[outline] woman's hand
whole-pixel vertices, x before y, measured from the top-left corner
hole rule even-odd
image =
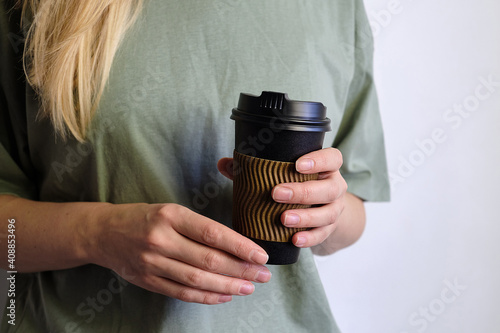
[[[249,281],[260,282],[268,282],[272,275],[264,265],[267,261],[268,257],[264,250],[250,240],[227,227],[206,217],[200,215],[182,206],[174,204],[128,204],[107,206],[108,218],[94,232],[96,242],[89,245],[91,256],[90,261],[113,270],[132,283],[148,290],[184,301],[208,304],[216,304],[230,301],[233,295],[250,295],[254,290],[254,285]]]
[[[345,206],[347,185],[339,171],[343,161],[339,149],[327,148],[306,154],[298,159],[296,163],[296,170],[301,173],[306,174],[320,173],[318,180],[296,183],[286,183],[275,186],[272,192],[273,199],[278,202],[285,203],[316,205],[320,206],[303,209],[286,210],[281,217],[282,224],[288,227],[308,228],[312,229],[295,233],[291,241],[298,247],[314,247],[324,243],[337,228],[338,222]],[[232,159],[224,158],[219,161],[218,166],[219,171],[232,180]],[[358,198],[348,193],[349,201],[352,197],[361,202]]]

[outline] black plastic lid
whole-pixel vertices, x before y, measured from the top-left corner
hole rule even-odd
[[[318,102],[299,101],[289,100],[286,93],[263,91],[260,96],[241,93],[239,98],[238,107],[232,110],[231,119],[239,121],[249,122],[265,126],[275,125],[285,130],[313,132],[324,132],[331,131],[330,123],[330,119],[326,117],[326,108],[323,104]]]

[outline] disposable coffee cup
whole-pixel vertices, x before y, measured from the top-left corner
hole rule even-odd
[[[237,107],[232,110],[231,119],[235,120],[235,143],[233,171],[234,175],[233,190],[233,229],[251,239],[265,250],[269,256],[268,264],[292,264],[298,260],[300,249],[291,242],[293,234],[304,229],[284,227],[280,219],[284,210],[306,208],[310,205],[286,204],[273,201],[271,193],[274,186],[281,183],[300,182],[317,179],[318,174],[306,175],[298,173],[295,169],[295,161],[303,155],[322,148],[325,132],[330,131],[330,120],[326,116],[326,108],[322,103],[290,100],[285,93],[264,91],[260,96],[241,93]]]

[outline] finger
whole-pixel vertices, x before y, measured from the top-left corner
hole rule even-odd
[[[182,301],[205,304],[219,304],[228,302],[232,300],[232,295],[226,295],[213,292],[201,290],[183,285],[177,282],[153,275],[150,275],[143,278],[143,282],[140,286],[150,291],[168,296]]]
[[[347,184],[339,172],[336,172],[327,179],[310,181],[299,183],[285,183],[275,186],[272,191],[272,196],[275,201],[281,203],[310,204],[325,204],[333,202],[341,196],[344,195],[347,189]]]
[[[305,248],[315,246],[324,242],[329,235],[336,229],[336,224],[331,224],[329,225],[305,231],[296,232],[292,238],[292,241],[294,245],[301,248]]]
[[[227,158],[227,157],[219,160],[217,164],[217,167],[220,173],[226,177],[232,180],[233,180],[233,159],[231,158]]]
[[[238,295],[243,296],[252,294],[255,289],[254,285],[249,281],[209,272],[203,270],[173,259],[157,256],[155,261],[151,263],[154,266],[150,269],[150,273],[175,281],[183,285],[197,289],[228,295]]]
[[[286,210],[281,216],[281,221],[286,227],[301,228],[312,228],[326,226],[335,223],[341,214],[344,208],[344,200],[337,200],[332,203],[318,207],[304,209]]]
[[[264,266],[251,263],[241,260],[234,256],[220,250],[208,247],[184,237],[184,239],[176,240],[176,246],[171,253],[164,253],[165,257],[170,257],[205,271],[214,273],[223,274],[241,279],[264,283],[269,281],[271,277],[271,272]],[[181,234],[177,236],[183,237]]]
[[[337,149],[333,148],[327,148],[315,151],[302,156],[296,162],[296,170],[301,173],[308,174],[318,173],[331,171],[335,171],[339,170],[342,165],[343,161],[341,152]]]
[[[222,224],[188,210],[184,210],[179,213],[185,215],[181,218],[177,217],[169,220],[174,221],[174,227],[176,231],[190,239],[209,246],[209,247],[216,248],[240,258],[245,261],[262,265],[266,263],[269,257],[263,249],[247,238]]]

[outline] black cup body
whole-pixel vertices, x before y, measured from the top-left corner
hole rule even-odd
[[[278,161],[289,162],[294,162],[300,157],[308,153],[322,148],[324,137],[324,132],[304,132],[287,130],[283,130],[258,124],[245,122],[241,120],[236,120],[235,125],[235,148],[239,153],[254,157]]]

